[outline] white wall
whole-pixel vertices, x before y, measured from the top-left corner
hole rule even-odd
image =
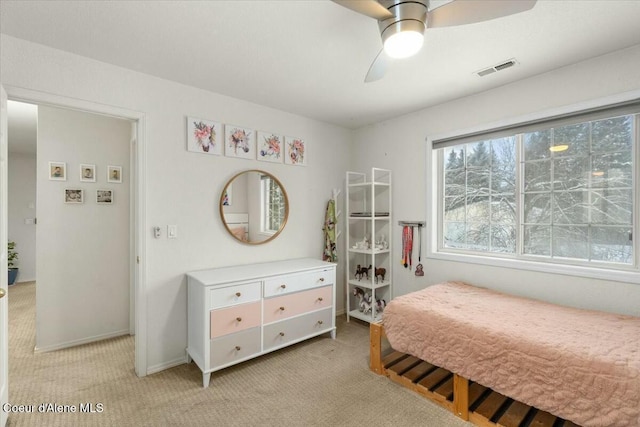
[[[638,74],[640,67],[640,45],[540,75],[466,98],[456,100],[358,130],[352,148],[353,170],[366,171],[372,166],[392,169],[394,173],[394,220],[424,220],[435,212],[426,212],[426,181],[433,171],[425,167],[426,137],[459,131],[507,119],[640,89]],[[401,295],[444,280],[459,280],[512,293],[568,305],[631,314],[640,315],[640,285],[634,284],[559,275],[431,259],[424,262],[425,276],[421,278],[399,266],[401,242],[401,229],[397,226],[394,230],[394,271],[395,295]]]
[[[9,153],[8,170],[8,236],[10,241],[15,241],[18,254],[18,259],[16,264],[19,268],[17,282],[23,282],[36,280],[36,224],[25,224],[25,219],[36,219],[36,155],[23,153]]]
[[[105,116],[40,105],[38,112],[37,204],[38,208],[36,317],[36,349],[47,350],[129,333],[129,300],[130,296],[129,253],[130,235],[129,220],[129,151],[132,122]],[[49,161],[67,162],[67,181],[49,181]],[[84,204],[64,204],[64,192],[65,188],[84,189]],[[96,166],[96,182],[80,182],[80,164],[92,164]],[[123,166],[122,184],[107,182],[107,165]],[[96,204],[96,192],[99,188],[113,190],[113,204]]]
[[[157,240],[150,237],[146,248],[147,260],[142,260],[147,272],[148,370],[152,372],[184,361],[186,344],[186,272],[205,268],[304,257],[321,258],[323,245],[322,231],[325,207],[333,188],[342,188],[348,161],[348,146],[351,139],[350,131],[303,117],[153,77],[7,36],[0,35],[0,74],[3,84],[41,91],[145,113],[147,149],[147,225],[163,227],[163,237]],[[219,218],[218,201],[224,185],[235,173],[245,169],[262,169],[271,173],[281,181],[289,196],[290,216],[283,233],[267,245],[245,246],[229,236]],[[206,155],[186,151],[186,116],[200,117],[266,131],[303,137],[309,145],[308,167],[301,167]],[[339,265],[338,308],[344,306],[343,274]],[[166,240],[166,227],[169,223],[178,225],[178,239]]]

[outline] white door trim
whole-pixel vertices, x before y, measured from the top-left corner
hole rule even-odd
[[[6,293],[0,300],[0,407],[0,427],[4,427],[7,423],[8,413],[3,410],[3,406],[8,403],[9,378],[8,353],[8,294],[8,268],[7,264],[8,258],[7,244],[8,224],[7,202],[8,196],[7,177],[8,179],[7,164],[8,149],[7,130],[7,122],[8,118],[7,109],[7,95],[3,86],[0,84],[0,189],[0,290]]]
[[[121,118],[136,121],[136,131],[135,174],[132,178],[135,182],[133,190],[133,201],[135,205],[134,226],[135,252],[131,254],[133,258],[135,289],[134,301],[135,319],[135,372],[140,377],[147,376],[147,310],[146,287],[146,228],[146,119],[145,113],[80,99],[74,98],[13,86],[4,86],[8,96],[12,100],[28,102],[40,105],[47,105],[55,107],[62,107]]]

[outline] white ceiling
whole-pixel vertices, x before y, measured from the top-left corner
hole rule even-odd
[[[459,27],[427,29],[424,48],[416,57],[395,62],[383,80],[365,84],[363,79],[381,44],[376,21],[353,12],[329,1],[69,1],[1,0],[0,5],[0,31],[6,34],[142,72],[349,128],[355,128],[506,84],[530,76],[640,43],[640,0],[539,0],[533,10],[496,20]],[[473,73],[511,58],[518,60],[518,66],[481,78]]]

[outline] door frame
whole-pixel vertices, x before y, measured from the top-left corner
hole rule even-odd
[[[132,149],[135,155],[135,166],[132,176],[132,196],[131,201],[133,213],[133,229],[131,246],[135,250],[130,255],[130,264],[133,270],[134,287],[132,304],[135,320],[134,325],[135,337],[135,372],[138,377],[143,377],[147,375],[147,338],[146,257],[146,193],[146,113],[100,103],[48,93],[9,85],[4,86],[10,100],[21,101],[41,105],[60,107],[110,116],[133,121],[135,128],[135,142]]]

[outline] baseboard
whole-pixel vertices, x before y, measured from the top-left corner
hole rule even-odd
[[[186,354],[185,356],[175,359],[171,361],[155,365],[147,368],[147,376],[167,369],[173,368],[173,367],[187,363],[187,359]]]
[[[75,340],[53,345],[42,347],[35,347],[34,350],[35,353],[41,353],[59,350],[67,348],[90,343],[103,340],[117,337],[129,334],[129,329],[125,329],[118,331],[109,333],[86,338]]]
[[[344,309],[340,309],[342,310],[336,310],[336,317],[341,316],[346,314],[346,310]]]

